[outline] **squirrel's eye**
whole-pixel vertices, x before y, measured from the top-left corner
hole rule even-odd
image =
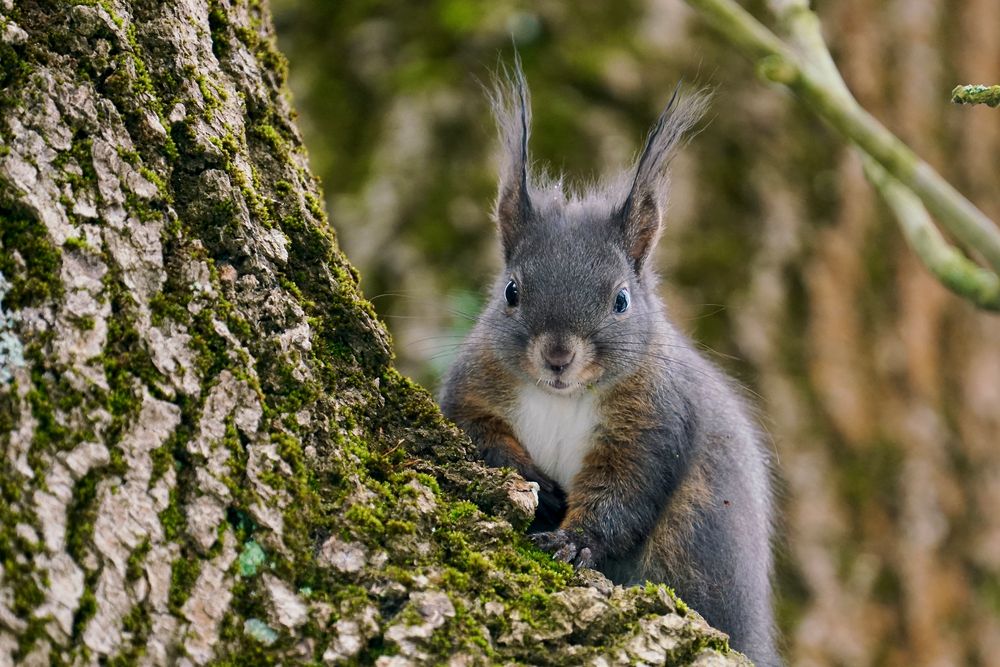
[[[615,313],[624,313],[628,308],[630,304],[630,297],[627,288],[622,288],[618,293],[615,300],[614,309]]]
[[[519,294],[517,284],[512,278],[506,286],[504,294],[508,307],[516,307],[519,302]]]

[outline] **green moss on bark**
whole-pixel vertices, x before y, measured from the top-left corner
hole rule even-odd
[[[189,597],[202,568],[202,563],[201,559],[191,554],[183,554],[171,563],[171,575],[168,599],[169,609],[175,614],[180,615],[182,607]]]
[[[12,311],[39,306],[49,301],[58,299],[64,294],[60,273],[62,263],[59,251],[50,241],[45,226],[34,216],[21,209],[10,194],[4,194],[4,188],[0,188],[0,272],[11,285],[3,300],[5,308]]]

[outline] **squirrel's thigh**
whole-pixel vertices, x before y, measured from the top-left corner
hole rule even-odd
[[[712,493],[704,474],[698,466],[694,466],[668,502],[649,537],[642,546],[636,558],[636,579],[668,584],[680,593],[683,589],[691,593],[705,583],[702,559],[698,553],[698,530],[710,530],[715,527],[706,526],[706,519],[712,512]]]

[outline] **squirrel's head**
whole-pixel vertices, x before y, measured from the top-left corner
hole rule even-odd
[[[572,394],[586,387],[606,384],[650,361],[650,347],[662,333],[662,307],[656,295],[651,255],[658,239],[667,201],[669,160],[683,137],[701,116],[707,97],[698,94],[681,101],[676,92],[648,135],[645,146],[632,168],[615,181],[581,194],[564,192],[561,182],[532,178],[529,162],[530,107],[528,90],[518,61],[513,74],[500,77],[491,98],[501,140],[502,161],[495,215],[503,250],[504,268],[492,290],[484,316],[489,322],[495,353],[511,372],[558,394]]]

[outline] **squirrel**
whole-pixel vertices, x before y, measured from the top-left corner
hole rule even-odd
[[[488,466],[513,468],[538,485],[539,504],[530,536],[537,546],[576,566],[599,569],[616,584],[667,583],[711,624],[729,634],[731,645],[760,665],[781,664],[775,647],[771,593],[772,490],[770,456],[743,400],[731,382],[670,322],[659,299],[651,255],[659,236],[667,196],[670,158],[708,104],[703,93],[680,99],[678,87],[649,134],[637,162],[623,177],[581,193],[565,193],[561,184],[531,175],[527,145],[531,124],[528,88],[518,58],[512,73],[501,72],[490,95],[501,141],[501,168],[495,213],[505,265],[490,291],[487,304],[445,377],[439,401],[444,413],[468,434]]]

